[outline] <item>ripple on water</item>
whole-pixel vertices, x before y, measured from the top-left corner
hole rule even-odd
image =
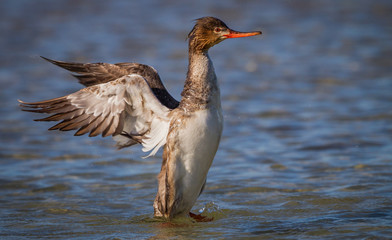
[[[0,83],[3,90],[0,95],[0,238],[21,239],[43,238],[66,239],[360,239],[389,239],[392,235],[392,166],[391,57],[390,16],[392,1],[343,0],[341,5],[331,1],[312,0],[294,1],[241,1],[229,0],[219,4],[208,0],[180,2],[166,1],[97,1],[93,4],[83,1],[73,4],[63,0],[53,1],[4,0],[0,8],[2,45]],[[139,148],[114,150],[112,141],[108,138],[73,137],[70,133],[45,131],[51,124],[31,122],[37,116],[19,111],[16,99],[38,100],[65,95],[80,88],[75,79],[68,81],[67,73],[41,61],[35,54],[52,55],[61,60],[88,62],[111,62],[134,61],[150,64],[157,68],[167,89],[179,98],[186,72],[186,43],[184,39],[197,12],[223,16],[229,25],[246,26],[265,31],[261,37],[228,41],[213,48],[210,53],[220,82],[225,123],[221,144],[208,176],[207,185],[192,211],[214,218],[213,222],[197,223],[188,218],[178,219],[174,225],[153,217],[153,205],[161,161],[159,157],[144,159]]]
[[[64,184],[56,184],[51,186],[40,188],[36,188],[32,190],[33,193],[37,193],[54,192],[64,192],[69,190],[72,188],[68,185]]]
[[[96,155],[86,154],[63,154],[65,155],[55,156],[57,157],[52,157],[51,160],[59,161],[70,160],[75,160],[92,159],[96,159],[100,157]]]

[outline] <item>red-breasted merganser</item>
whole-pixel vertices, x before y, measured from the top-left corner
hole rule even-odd
[[[189,40],[189,64],[184,89],[181,94],[182,98],[180,102],[176,100],[168,93],[155,69],[150,66],[137,63],[119,63],[115,64],[99,63],[71,63],[51,60],[46,58],[49,62],[73,72],[75,77],[86,87],[74,93],[58,98],[37,102],[24,102],[19,100],[22,110],[32,112],[52,114],[53,115],[36,121],[62,121],[49,129],[62,131],[77,130],[75,135],[79,136],[88,133],[91,138],[100,134],[104,137],[112,135],[119,148],[131,146],[138,143],[142,144],[144,152],[150,152],[149,156],[153,155],[163,146],[163,160],[161,170],[158,176],[158,190],[154,203],[154,216],[161,217],[169,220],[177,216],[188,215],[199,221],[206,221],[203,217],[190,212],[192,207],[204,188],[208,171],[218,148],[223,126],[223,119],[221,109],[220,91],[212,62],[208,54],[208,49],[226,39],[252,36],[261,34],[261,31],[249,32],[238,32],[231,29],[222,21],[213,17],[204,17],[196,20],[196,24],[188,36]]]

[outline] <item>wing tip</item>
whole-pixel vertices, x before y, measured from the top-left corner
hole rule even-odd
[[[63,65],[67,63],[65,62],[59,61],[47,58],[48,57],[40,56],[41,58],[57,66],[64,68],[64,67]]]
[[[40,56],[41,58],[48,61],[50,61],[52,60],[41,55]]]
[[[54,60],[53,60],[43,56],[40,56],[41,58],[53,64],[57,65],[61,62]]]

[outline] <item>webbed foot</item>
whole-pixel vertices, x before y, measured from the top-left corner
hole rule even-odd
[[[195,214],[191,212],[189,212],[189,216],[198,222],[208,222],[213,221],[214,218],[213,217],[211,218],[205,217],[207,216],[203,216],[200,214]]]

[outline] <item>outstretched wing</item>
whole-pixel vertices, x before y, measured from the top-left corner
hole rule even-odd
[[[159,101],[152,91],[145,79],[139,75],[134,74],[124,76],[118,79],[109,82],[88,87],[66,96],[49,100],[37,102],[24,102],[19,100],[22,110],[32,112],[52,114],[51,116],[41,119],[35,121],[62,121],[49,129],[62,131],[77,130],[75,134],[77,136],[88,133],[92,137],[100,134],[104,137],[112,135],[120,148],[130,146],[139,142],[144,146],[143,151],[152,151],[149,156],[155,154],[159,148],[165,144],[170,122],[169,115],[170,109],[163,105]]]
[[[110,82],[126,75],[135,74],[142,76],[145,79],[155,95],[163,105],[171,109],[176,108],[180,103],[170,95],[164,86],[156,70],[152,67],[147,65],[136,63],[118,63],[114,64],[104,63],[72,63],[52,60],[44,57],[42,58],[56,65],[72,72],[74,77],[78,78],[79,82],[87,87],[98,84]]]

